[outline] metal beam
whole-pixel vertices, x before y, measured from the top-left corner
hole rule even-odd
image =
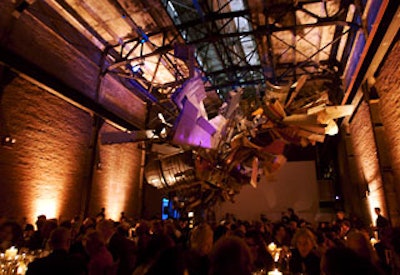
[[[228,53],[227,48],[225,44],[225,41],[221,40],[220,41],[210,42],[213,46],[213,48],[208,48],[210,49],[214,49],[215,53],[219,60],[222,68],[228,66],[226,65],[233,66],[233,62],[231,57]],[[206,35],[210,33],[213,33],[216,29],[218,33],[219,32],[225,27],[223,26],[221,27],[213,18],[214,14],[216,16],[223,13],[213,13],[207,3],[202,4],[206,10],[207,18],[203,17],[199,19],[204,22],[202,25],[206,30]],[[203,24],[206,22],[206,21],[211,23],[211,28],[209,24]],[[227,60],[229,64],[225,64]],[[231,20],[234,17],[230,17]],[[190,37],[190,34],[188,34],[188,37]],[[221,45],[222,49],[219,47]]]
[[[242,11],[226,12],[222,13],[218,12],[211,12],[205,15],[203,18],[199,19],[192,20],[175,26],[178,30],[182,30],[187,29],[193,27],[197,25],[202,25],[211,22],[215,22],[216,20],[229,19],[237,17],[242,17],[247,15],[250,16],[250,14],[249,10],[240,10]]]
[[[130,131],[139,129],[137,126],[115,114],[107,109],[102,105],[96,102],[92,99],[84,95],[84,93],[71,87],[62,81],[56,78],[35,64],[25,59],[6,48],[0,45],[0,63],[8,67],[22,77],[67,101],[77,107],[83,110],[97,115],[116,127],[122,130],[126,130]]]
[[[336,43],[340,40],[341,36],[337,37],[329,43],[324,46],[315,52],[311,55],[305,60],[298,64],[297,63],[296,69],[297,67],[301,67],[305,64],[312,60],[313,57],[322,51],[326,48]],[[288,72],[288,71],[292,69],[293,68],[288,68],[284,73],[280,75],[278,79],[281,80]],[[350,32],[351,28],[349,28],[346,32],[342,33],[342,37],[343,36],[347,33]]]
[[[348,35],[345,46],[342,52],[341,60],[338,60],[340,65],[340,67],[338,72],[341,76],[342,75],[346,67],[346,65],[350,56],[352,48],[353,48],[355,39],[357,34],[357,30],[351,30]]]
[[[298,24],[290,26],[278,26],[271,24],[267,24],[259,26],[254,30],[250,31],[246,31],[226,33],[208,33],[204,37],[194,40],[186,41],[187,44],[192,45],[204,42],[212,42],[231,37],[237,37],[255,35],[262,35],[291,30],[292,31],[302,30],[308,28],[328,26],[346,26],[357,29],[361,26],[353,22],[349,22],[333,18],[325,18],[317,22],[310,24]],[[153,36],[159,35],[162,33],[166,33],[173,32],[176,28],[180,31],[187,31],[191,28],[195,28],[199,25],[204,24],[204,21],[198,20],[194,20],[182,24],[167,28],[160,29],[159,31],[149,33],[145,34],[150,38]],[[212,15],[216,17],[213,18],[206,16],[209,20],[214,19],[212,20],[228,19],[234,17],[241,17],[249,12],[246,10],[243,11],[233,12]],[[123,42],[126,43],[136,42],[140,41],[140,36]]]
[[[211,91],[219,89],[228,88],[234,89],[235,88],[241,86],[239,87],[248,86],[252,86],[260,84],[264,84],[265,82],[264,78],[260,79],[247,80],[239,82],[240,81],[229,81],[217,84],[218,85],[206,86],[205,89],[207,91]]]
[[[228,68],[220,70],[214,71],[208,71],[206,72],[206,76],[214,77],[221,74],[228,74],[232,72],[249,71],[256,71],[261,72],[262,70],[262,66],[260,65],[249,65],[241,66],[237,65],[235,66],[231,66]]]
[[[164,38],[162,47],[158,47],[150,41],[149,37],[148,36],[145,32],[134,20],[125,9],[118,1],[112,0],[108,0],[108,2],[116,8],[119,13],[120,11],[121,15],[123,15],[130,27],[138,34],[138,38],[140,39],[142,43],[146,43],[146,45],[153,49],[154,52],[158,50],[159,48],[163,48],[165,45],[165,35]],[[175,75],[179,75],[180,77],[184,77],[179,69],[173,61],[166,55],[164,55],[160,54],[160,60],[162,59],[164,64],[169,64],[166,67],[171,73]],[[151,78],[155,78],[156,71],[154,74]]]
[[[243,86],[260,85],[258,84],[264,85],[266,81],[273,83],[274,79],[272,78],[266,78],[261,78],[249,80],[245,80],[239,81],[241,80],[235,81],[236,80],[229,81],[225,81],[217,83],[211,86],[206,86],[206,91],[210,91],[215,90],[227,88],[232,88],[232,89],[239,86]],[[323,79],[330,80],[334,79],[335,75],[329,71],[325,71],[325,72],[310,73],[304,72],[305,73],[289,74],[287,75],[287,79],[285,79],[280,83],[285,82],[291,82],[294,78],[298,78],[303,75],[309,75],[309,80],[318,79]],[[290,67],[290,63],[286,66]],[[312,66],[314,65],[310,65],[308,66]]]
[[[344,11],[340,16],[339,14],[339,19],[344,20],[345,20],[348,12],[348,7],[345,7],[345,5],[347,5],[348,0],[341,0],[339,10],[345,9],[347,12],[345,13]],[[338,50],[340,43],[335,43],[332,45],[330,59],[332,62],[337,59],[336,58]],[[342,26],[337,26],[335,30],[334,36],[333,39],[337,39],[336,38],[341,36],[341,34],[343,31],[344,27]]]
[[[304,24],[292,26],[286,26],[280,27],[272,25],[266,25],[260,26],[255,30],[251,31],[247,31],[226,33],[214,33],[205,37],[197,39],[198,40],[189,41],[188,44],[195,44],[207,42],[214,42],[223,39],[233,37],[253,36],[258,35],[269,34],[277,32],[288,31],[300,30],[308,28],[327,26],[335,26],[339,25],[344,26],[348,26],[351,28],[359,28],[359,26],[350,22],[343,21],[337,20],[327,21],[319,22],[311,24]]]
[[[369,36],[359,60],[357,67],[350,83],[349,84],[341,104],[352,104],[354,99],[357,101],[356,96],[363,81],[368,77],[372,76],[378,68],[393,41],[398,33],[400,24],[400,7],[397,1],[386,0],[382,3],[376,19],[377,24],[375,24],[370,33]],[[344,121],[348,121],[352,118],[345,118]]]

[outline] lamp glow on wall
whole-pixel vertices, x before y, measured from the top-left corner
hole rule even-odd
[[[367,198],[368,203],[369,213],[371,220],[375,224],[376,217],[375,208],[378,207],[382,209],[386,209],[385,205],[384,196],[385,196],[382,184],[379,183],[381,182],[377,180],[373,180],[368,186],[369,186],[369,190]]]
[[[55,154],[54,150],[51,146],[46,144],[41,147],[49,146],[43,151],[42,155],[33,154],[29,156],[29,161],[31,166],[29,182],[25,185],[24,196],[28,196],[27,203],[27,217],[32,223],[36,217],[43,214],[48,218],[60,218],[61,215],[65,215],[68,211],[67,208],[71,207],[71,189],[75,187],[75,183],[72,178],[71,174],[66,171],[73,171],[73,165],[76,165],[75,162],[59,161],[61,157]],[[79,153],[79,151],[71,149],[68,153],[64,153],[63,157],[66,159],[76,159]],[[34,144],[33,144],[30,146],[39,146]],[[44,156],[52,156],[50,157],[42,157]]]
[[[105,207],[107,211],[107,218],[110,218],[114,220],[119,220],[119,216],[122,211],[124,211],[125,206],[126,194],[123,189],[118,183],[119,181],[116,179],[115,179],[108,181],[108,185],[104,186],[104,191],[105,191],[103,195],[104,197]]]
[[[42,198],[38,197],[40,198],[36,198],[34,205],[34,216],[36,217],[42,214],[43,214],[50,218],[57,217],[58,210],[57,199],[55,198]]]
[[[48,218],[57,218],[60,214],[60,199],[65,195],[64,190],[61,183],[57,182],[54,178],[54,180],[47,176],[45,180],[39,179],[41,173],[38,173],[36,180],[29,185],[31,197],[30,201],[31,203],[29,210],[29,218],[34,219],[38,216],[44,214]]]
[[[101,201],[106,210],[106,218],[110,218],[114,220],[119,220],[120,213],[127,211],[127,207],[133,187],[132,179],[136,173],[137,165],[135,165],[140,159],[140,155],[137,153],[135,144],[127,144],[121,145],[115,144],[117,145],[106,146],[102,147],[102,158],[104,161],[104,165],[98,180],[100,195],[101,193]]]
[[[69,178],[60,177],[60,170],[69,170],[69,164],[65,163],[65,166],[59,167],[54,167],[56,161],[51,158],[47,158],[36,155],[30,155],[29,159],[31,167],[30,174],[30,180],[24,186],[24,195],[30,198],[25,198],[26,202],[26,206],[27,218],[33,223],[38,216],[44,214],[48,218],[59,218],[63,210],[63,201],[65,205],[68,200],[68,190],[67,186],[72,184]],[[46,155],[45,151],[42,155]]]

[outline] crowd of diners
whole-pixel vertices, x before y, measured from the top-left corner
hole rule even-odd
[[[26,274],[84,274],[95,275],[110,274],[147,275],[156,274],[215,275],[219,274],[236,275],[265,274],[276,269],[285,274],[329,275],[352,274],[399,274],[400,244],[400,229],[391,227],[389,223],[378,223],[379,227],[366,226],[355,216],[347,217],[343,211],[337,211],[336,216],[333,220],[314,224],[302,219],[290,208],[282,214],[280,219],[276,221],[269,220],[266,215],[261,215],[259,219],[254,221],[246,221],[235,218],[231,213],[218,222],[208,222],[199,218],[193,224],[187,219],[168,219],[134,220],[127,217],[122,212],[120,220],[116,221],[106,218],[104,207],[95,217],[89,217],[82,220],[78,216],[68,220],[47,219],[45,215],[38,216],[35,225],[26,223],[26,218],[19,222],[0,217],[0,250],[3,252],[13,245],[23,251],[48,251],[29,263]],[[376,241],[372,238],[379,236]]]

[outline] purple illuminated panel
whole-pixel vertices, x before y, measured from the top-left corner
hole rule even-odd
[[[211,148],[211,138],[212,134],[216,131],[214,127],[205,119],[203,117],[199,117],[199,111],[190,101],[186,101],[183,109],[179,117],[176,121],[175,128],[175,132],[172,140],[174,144],[179,144],[196,146],[206,148]]]
[[[183,145],[188,145],[205,148],[212,148],[212,135],[214,135],[217,130],[208,120],[206,111],[203,104],[203,100],[206,96],[203,83],[200,77],[198,76],[186,82],[181,89],[174,93],[173,98],[174,101],[181,110],[180,114],[174,125],[174,133],[172,141],[173,143]]]

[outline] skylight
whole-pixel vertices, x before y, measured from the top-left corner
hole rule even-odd
[[[248,36],[247,35],[245,36],[241,36],[240,39],[242,46],[244,52],[246,57],[246,61],[251,65],[258,65],[260,64],[258,55],[256,52],[256,45],[254,41],[254,37],[252,35]],[[242,17],[237,17],[235,21],[234,20],[238,32],[249,32],[252,30],[249,22],[246,18]],[[232,0],[229,5],[232,11],[240,11],[246,9],[242,0]],[[251,39],[248,38],[251,37]]]

